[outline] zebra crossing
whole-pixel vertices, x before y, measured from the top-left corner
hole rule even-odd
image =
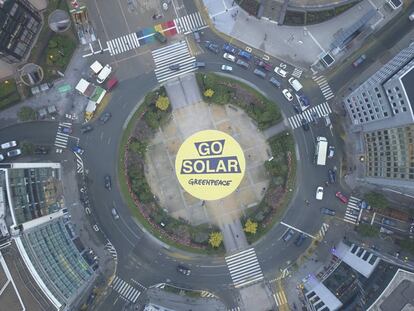
[[[313,115],[317,115],[318,117],[322,117],[331,113],[332,113],[332,111],[328,103],[326,102],[323,103],[306,110],[299,114],[297,114],[288,118],[289,123],[293,130],[294,129],[298,128],[302,125],[301,122],[302,119],[306,119],[309,122],[313,121],[314,119]]]
[[[179,33],[187,34],[202,28],[206,28],[207,26],[199,12],[195,12],[178,18],[173,20],[176,26],[178,34]]]
[[[241,310],[240,307],[234,307],[232,308],[226,310],[228,311],[240,311]]]
[[[325,99],[328,100],[334,97],[334,95],[325,77],[323,76],[317,76],[319,77],[313,76],[313,78],[312,78],[319,86],[323,95],[324,95]]]
[[[116,276],[110,286],[110,287],[127,300],[133,302],[131,303],[135,303],[139,296],[142,293],[128,283],[117,276]]]
[[[345,213],[344,217],[344,221],[352,224],[357,225],[359,221],[359,216],[361,212],[361,210],[358,206],[360,199],[352,196],[349,199]]]
[[[212,298],[216,297],[215,295],[210,292],[206,291],[201,291],[200,296],[204,298]]]
[[[320,230],[319,231],[317,235],[317,239],[320,240],[322,240],[326,234],[327,231],[329,227],[329,224],[323,223]]]
[[[287,300],[285,293],[282,291],[275,293],[274,295],[273,293],[273,297],[277,306],[278,307],[287,304],[288,301]]]
[[[104,249],[107,250],[114,259],[116,262],[117,260],[117,252],[116,250],[110,241],[109,241],[105,244]]]
[[[136,33],[131,33],[126,35],[110,40],[106,42],[109,52],[111,56],[119,54],[140,47],[139,41],[137,36]]]
[[[233,283],[236,289],[237,288],[253,283],[263,280],[264,278],[263,274],[256,255],[254,248],[251,248],[226,257],[225,258]]]
[[[81,157],[78,153],[74,152],[76,159],[77,169],[77,173],[79,174],[83,174],[84,172],[84,168],[83,161]]]
[[[58,130],[56,135],[54,145],[59,148],[63,148],[63,149],[67,147],[67,145],[69,138],[69,134],[64,133],[60,132],[61,129],[65,127],[71,129],[72,124],[68,122],[60,122],[58,126]]]
[[[292,76],[293,76],[299,79],[301,76],[303,72],[303,70],[295,67],[294,72],[293,70]]]
[[[177,43],[152,51],[152,55],[156,66],[155,71],[156,76],[159,83],[161,83],[173,78],[183,75],[187,73],[195,71],[197,69],[194,65],[195,59],[190,53],[187,43],[184,40]],[[179,65],[179,70],[172,70],[168,67],[172,65]]]

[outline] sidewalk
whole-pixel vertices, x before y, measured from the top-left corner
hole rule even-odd
[[[77,93],[75,87],[81,78],[88,76],[89,67],[87,65],[87,59],[82,57],[82,52],[80,47],[74,53],[72,58],[65,72],[65,76],[62,78],[54,82],[54,86],[50,89],[29,98],[5,110],[1,111],[0,118],[1,127],[5,127],[19,122],[17,115],[18,111],[24,106],[30,107],[36,110],[52,105],[56,106],[57,111],[59,116],[62,117],[66,114],[76,115],[78,123],[83,121],[83,113],[89,99]],[[58,88],[65,85],[70,85],[70,89],[68,92],[60,93]]]
[[[203,0],[204,7],[207,11],[213,25],[218,31],[239,41],[251,47],[262,51],[267,54],[278,58],[288,63],[304,68],[309,68],[313,63],[318,62],[320,54],[331,49],[331,44],[336,38],[341,30],[343,31],[352,26],[356,21],[364,16],[369,11],[376,11],[376,15],[372,19],[370,23],[376,24],[380,21],[385,21],[382,13],[377,10],[380,4],[373,3],[378,2],[385,3],[382,0],[374,1],[365,0],[344,13],[335,18],[320,24],[305,26],[279,26],[276,22],[269,20],[260,20],[249,15],[239,7],[231,0],[215,1],[217,0]]]

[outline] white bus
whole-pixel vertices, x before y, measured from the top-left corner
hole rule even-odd
[[[315,154],[315,161],[317,165],[325,165],[327,156],[328,142],[326,138],[324,137],[318,136],[317,139]]]

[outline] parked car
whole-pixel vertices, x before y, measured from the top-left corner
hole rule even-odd
[[[324,208],[324,207],[320,209],[320,212],[325,215],[334,216],[336,215],[336,212],[333,210],[328,208]]]
[[[281,76],[285,78],[287,76],[287,72],[284,70],[278,67],[275,67],[274,72]]]
[[[271,77],[269,81],[271,83],[278,88],[282,87],[281,86],[281,82],[275,78],[273,77]]]
[[[22,154],[22,153],[21,149],[14,149],[12,150],[7,152],[7,156],[10,157],[16,157]]]
[[[236,61],[236,57],[233,55],[228,53],[224,53],[223,56],[223,58],[229,61],[234,62]]]
[[[194,31],[193,33],[195,41],[198,43],[202,42],[201,41],[201,37],[199,32],[198,31]]]
[[[409,20],[412,21],[414,21],[414,13],[411,13],[409,16]]]
[[[395,226],[396,223],[394,223],[396,222],[388,218],[383,217],[381,221],[381,223],[389,226]]]
[[[109,79],[106,83],[106,87],[107,91],[110,91],[115,88],[118,83],[118,81],[116,77],[113,77]]]
[[[262,78],[266,78],[266,74],[265,72],[258,69],[255,69],[253,72],[254,74]]]
[[[394,232],[388,229],[385,229],[387,228],[381,226],[380,229],[380,233],[384,233],[390,235],[392,235]]]
[[[104,67],[100,72],[97,78],[97,83],[101,84],[108,78],[112,71],[112,67],[108,64],[104,66]]]
[[[111,179],[110,175],[105,175],[104,180],[105,187],[107,190],[111,190]]]
[[[328,149],[328,158],[333,158],[335,153],[335,147],[333,146],[329,146]]]
[[[242,50],[240,50],[238,54],[238,56],[243,58],[249,61],[252,59],[252,54],[246,51]]]
[[[178,265],[177,267],[177,271],[182,274],[188,276],[192,273],[191,272],[190,268],[187,267],[183,265]]]
[[[366,60],[366,56],[367,55],[363,54],[355,60],[352,65],[353,65],[354,68],[358,67],[358,66]]]
[[[205,62],[194,62],[193,65],[194,68],[202,68],[206,67],[206,66]]]
[[[302,120],[301,118],[301,123],[303,130],[308,131],[309,131],[310,127],[308,122],[307,120],[303,118]]]
[[[35,148],[34,153],[36,155],[45,155],[49,153],[49,148],[44,146],[39,146]]]
[[[112,116],[110,112],[106,112],[100,116],[99,120],[101,124],[105,124],[111,117]]]
[[[82,126],[81,129],[81,133],[84,134],[89,132],[93,130],[93,127],[90,125],[84,125],[86,126]]]
[[[4,159],[4,155],[2,154],[0,154],[0,161],[3,161]]]
[[[212,52],[216,54],[218,54],[220,52],[219,47],[217,44],[209,43],[211,42],[206,42],[205,47]]]
[[[230,66],[226,65],[222,65],[221,68],[222,71],[226,71],[231,72],[233,68]]]
[[[6,149],[10,148],[15,147],[17,146],[17,142],[13,140],[14,141],[11,141],[4,143],[0,145],[1,149]]]
[[[336,179],[336,172],[334,170],[330,169],[328,171],[328,175],[329,181],[331,184],[335,183]]]
[[[80,148],[82,147],[77,146],[73,146],[71,149],[73,152],[78,154],[81,155],[84,153],[84,149]]]
[[[284,89],[283,91],[282,89],[282,92],[285,97],[288,101],[292,101],[293,100],[293,96],[292,95],[289,91],[288,89]]]
[[[365,209],[370,210],[371,208],[365,200],[360,200],[357,204],[357,206],[361,209]]]
[[[347,204],[348,202],[348,198],[342,194],[342,193],[338,191],[338,193],[337,191],[335,195],[342,203]]]
[[[238,51],[238,49],[230,44],[229,43],[225,43],[223,46],[223,50],[228,53],[230,53],[236,55]]]
[[[292,77],[288,79],[289,84],[291,85],[296,92],[299,92],[303,87],[301,83],[296,79],[293,77]]]
[[[294,230],[290,228],[291,229],[288,229],[286,233],[283,235],[282,240],[285,242],[287,242],[294,236],[295,232]]]
[[[116,209],[114,208],[112,208],[111,213],[113,217],[115,220],[119,219],[119,215]]]
[[[239,58],[236,62],[236,64],[246,69],[248,69],[250,66],[248,63],[240,59]]]
[[[177,71],[180,70],[180,64],[172,64],[171,66],[170,64],[168,68],[173,71]]]
[[[61,133],[68,134],[68,135],[72,133],[72,129],[70,127],[60,126],[59,125],[58,130]]]
[[[316,197],[315,195],[316,200],[321,200],[323,199],[324,189],[323,187],[319,186],[318,188],[317,186],[316,195]]]
[[[154,38],[161,43],[165,43],[167,40],[167,39],[164,35],[159,32],[155,32],[154,34]]]
[[[271,72],[273,69],[273,65],[270,63],[264,61],[260,59],[256,59],[255,61],[255,65],[264,69]]]
[[[294,243],[295,246],[299,247],[303,244],[307,237],[305,234],[301,233],[296,239]]]

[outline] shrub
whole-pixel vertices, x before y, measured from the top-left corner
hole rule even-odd
[[[248,219],[245,224],[244,229],[245,232],[248,233],[252,234],[256,234],[257,230],[258,223],[251,221],[251,219]]]
[[[205,90],[205,91],[203,95],[208,98],[210,98],[214,95],[214,91],[212,89],[209,89]]]
[[[361,224],[357,227],[357,231],[361,236],[368,237],[375,237],[379,235],[379,230],[377,227],[369,225],[370,224]]]
[[[130,143],[129,146],[129,150],[141,156],[141,157],[144,156],[147,149],[147,142],[138,140],[137,138],[132,138]]]
[[[18,113],[18,118],[22,121],[29,121],[34,120],[37,118],[36,111],[29,107],[25,106],[21,108]]]
[[[168,97],[164,96],[159,96],[155,104],[157,108],[163,111],[166,111],[169,107],[170,103]]]
[[[385,196],[383,194],[376,192],[368,192],[364,197],[365,201],[373,208],[378,209],[386,209],[389,205],[389,203]]]
[[[223,240],[223,236],[221,232],[212,232],[210,235],[209,240],[209,244],[214,248],[218,248],[221,244]]]

